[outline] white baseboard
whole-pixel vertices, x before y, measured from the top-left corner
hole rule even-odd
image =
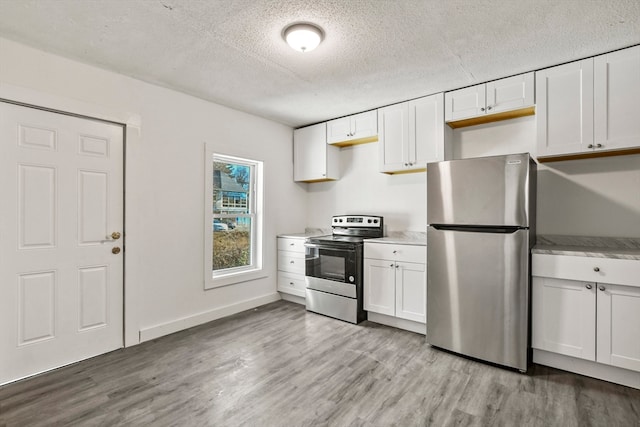
[[[280,295],[282,299],[288,301],[296,303],[303,305],[306,305],[306,299],[303,297],[286,293],[281,292]]]
[[[424,335],[426,335],[426,325],[422,323],[417,322],[372,312],[367,312],[368,320],[373,322],[382,324],[406,330]]]
[[[234,304],[199,313],[173,321],[143,329],[140,330],[140,342],[144,342],[166,335],[186,329],[250,309],[273,302],[280,300],[280,294],[277,292]]]
[[[542,365],[548,366],[567,371],[603,380],[637,389],[640,389],[640,372],[633,371],[573,357],[536,349],[533,349],[533,362]]]

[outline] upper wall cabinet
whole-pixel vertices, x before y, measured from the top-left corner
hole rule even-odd
[[[455,128],[486,123],[534,114],[534,72],[528,73],[486,83],[445,93],[445,119],[450,127]]]
[[[326,138],[328,144],[339,146],[346,146],[377,141],[378,137],[377,118],[376,111],[370,111],[332,120],[327,122],[327,131]]]
[[[443,94],[441,93],[378,109],[379,145],[379,153],[380,171],[388,174],[424,171],[428,162],[432,162],[444,160],[444,111]]]
[[[594,157],[640,151],[640,71],[640,46],[630,48],[536,72],[536,85],[538,105],[537,132],[538,158],[542,161],[563,160],[569,158]]]
[[[294,155],[294,181],[311,182],[315,182],[333,180],[339,179],[339,148],[326,144],[326,123],[318,124],[294,130],[294,138],[293,145]]]

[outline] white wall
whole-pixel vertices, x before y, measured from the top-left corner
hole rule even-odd
[[[378,143],[368,143],[340,149],[340,168],[341,178],[337,181],[308,184],[307,208],[308,226],[326,228],[330,226],[331,216],[341,214],[361,214],[380,215],[384,217],[386,231],[426,231],[426,173],[420,173],[389,175],[378,172]]]
[[[286,126],[117,74],[69,60],[0,38],[0,84],[32,89],[41,93],[43,101],[49,96],[57,96],[115,110],[139,114],[141,119],[141,137],[138,143],[126,145],[126,268],[127,286],[133,286],[138,290],[136,312],[140,330],[148,330],[167,323],[187,326],[229,306],[241,307],[243,302],[260,297],[276,298],[276,253],[275,236],[279,233],[301,230],[305,227],[305,186],[292,183],[292,129]],[[265,202],[265,266],[268,278],[206,291],[203,288],[203,239],[210,234],[203,232],[204,193],[204,142],[213,142],[221,153],[264,161],[266,195]],[[171,331],[171,327],[159,331]]]
[[[538,164],[538,185],[537,234],[550,234],[631,237],[640,237],[640,155],[613,157]],[[308,226],[326,227],[332,214],[364,213],[384,215],[388,231],[412,230],[424,232],[426,221],[426,177],[423,173],[390,176],[378,172],[378,143],[342,148],[340,153],[343,177],[337,182],[308,184]],[[453,131],[451,141],[454,159],[525,152],[536,153],[536,117],[530,116],[511,120],[457,129]]]

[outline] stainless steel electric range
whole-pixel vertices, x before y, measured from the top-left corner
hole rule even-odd
[[[363,239],[383,237],[383,217],[377,216],[356,215],[332,216],[332,235],[309,238],[305,244],[305,258],[306,306],[307,310],[356,324],[366,319],[366,313],[363,308]]]

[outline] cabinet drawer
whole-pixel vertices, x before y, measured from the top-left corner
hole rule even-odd
[[[289,238],[277,238],[277,249],[281,251],[286,251],[304,253],[305,249],[304,248],[305,239]]]
[[[364,251],[364,256],[365,258],[394,260],[407,262],[420,263],[426,264],[426,246],[407,245],[395,244],[371,243],[365,242]]]
[[[297,274],[301,275],[305,275],[305,257],[303,253],[290,252],[286,251],[278,251],[278,270]]]
[[[296,274],[279,271],[277,277],[277,287],[278,291],[292,294],[304,297],[305,293],[306,284],[303,275]]]
[[[563,279],[616,284],[631,286],[640,286],[640,260],[617,259],[545,254],[532,254],[532,276],[549,277]]]

